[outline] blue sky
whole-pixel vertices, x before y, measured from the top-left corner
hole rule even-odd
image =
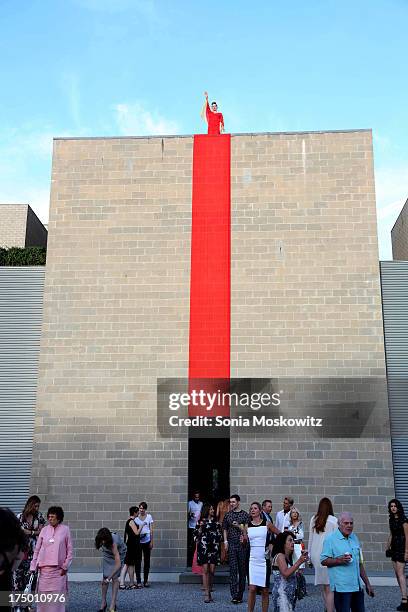
[[[2,82],[0,104],[0,202],[29,202],[45,223],[48,218],[52,136],[96,136],[191,133],[205,130],[199,114],[204,88],[218,101],[225,118],[227,131],[234,132],[373,128],[380,251],[380,259],[391,259],[389,232],[408,195],[408,125],[406,116],[408,93],[406,35],[408,0],[294,0],[290,2],[225,0],[212,3],[189,0],[0,0],[2,35],[0,41],[0,70]]]

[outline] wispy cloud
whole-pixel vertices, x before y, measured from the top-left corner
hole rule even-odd
[[[80,102],[80,89],[79,78],[77,74],[72,72],[67,72],[62,74],[61,86],[66,96],[68,108],[70,113],[73,124],[77,129],[81,127]]]
[[[48,222],[49,206],[49,194],[53,139],[54,135],[63,136],[78,135],[78,131],[72,132],[54,130],[51,125],[36,125],[27,123],[17,128],[9,128],[0,130],[0,202],[22,202],[30,204],[40,219],[44,222]]]
[[[177,134],[180,130],[179,124],[175,121],[164,117],[156,111],[147,110],[140,102],[130,104],[126,103],[115,104],[113,108],[115,115],[117,126],[121,135],[160,135]]]

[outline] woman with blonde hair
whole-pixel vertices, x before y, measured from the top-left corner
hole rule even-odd
[[[334,593],[330,590],[328,572],[327,568],[321,565],[320,560],[324,540],[327,534],[336,530],[338,525],[334,513],[331,501],[325,497],[320,500],[317,512],[311,519],[310,524],[308,548],[309,555],[315,571],[315,585],[321,585],[323,598],[327,612],[334,612]]]
[[[28,547],[21,564],[14,574],[14,580],[15,590],[23,593],[30,578],[30,567],[38,537],[46,522],[42,514],[39,510],[41,502],[40,498],[36,495],[31,495],[26,502],[23,511],[17,515],[17,517],[24,532],[28,539]],[[35,591],[36,581],[34,576],[32,584],[32,591]]]

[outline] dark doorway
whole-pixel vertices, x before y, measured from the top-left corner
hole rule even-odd
[[[229,438],[189,438],[188,488],[189,492],[189,500],[193,490],[196,489],[200,490],[201,498],[204,502],[208,500],[217,502],[222,499],[229,496],[230,450],[230,442]]]
[[[216,506],[219,501],[229,496],[230,452],[230,438],[195,438],[191,437],[189,441],[188,464],[188,499],[192,499],[192,494],[195,490],[199,490],[201,495],[201,499],[204,503],[208,501],[213,502]],[[190,537],[187,544],[190,552],[186,551],[187,555],[187,564],[190,565],[193,553],[194,545]]]

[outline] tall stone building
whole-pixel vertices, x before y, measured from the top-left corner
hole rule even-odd
[[[391,233],[393,257],[394,260],[408,260],[408,200],[407,200],[396,221],[392,229]]]
[[[47,230],[29,205],[21,203],[13,204],[0,203],[0,247],[16,247],[47,246]]]
[[[129,506],[146,499],[157,524],[153,561],[156,567],[179,568],[185,566],[187,485],[195,483],[203,472],[231,463],[226,480],[231,492],[240,492],[244,507],[255,499],[272,498],[276,512],[283,496],[291,493],[305,518],[315,513],[320,497],[331,497],[336,511],[352,509],[369,568],[383,569],[382,549],[387,530],[386,501],[394,494],[390,438],[284,439],[245,438],[233,433],[222,449],[205,442],[194,444],[186,439],[162,439],[156,425],[156,379],[187,377],[189,364],[190,263],[193,136],[173,137],[58,139],[54,142],[50,217],[32,481],[32,488],[49,502],[63,505],[75,539],[77,565],[94,566],[93,536],[102,525],[121,530]],[[231,376],[236,378],[303,377],[386,378],[379,273],[371,131],[356,131],[231,135]]]

